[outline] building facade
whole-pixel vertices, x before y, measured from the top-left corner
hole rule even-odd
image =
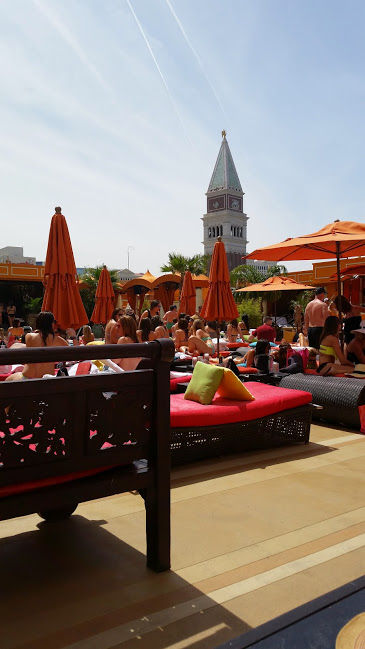
[[[246,253],[247,235],[247,216],[243,211],[243,192],[226,137],[226,132],[222,131],[222,141],[220,149],[207,192],[207,213],[203,216],[204,240],[204,254],[211,255],[218,235],[225,245],[229,271],[243,263],[242,258]]]

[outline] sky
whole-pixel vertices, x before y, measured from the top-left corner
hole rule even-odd
[[[188,256],[204,252],[202,219],[206,206],[205,195],[221,143],[221,132],[224,128],[245,196],[243,209],[249,218],[247,251],[319,229],[334,219],[364,221],[365,81],[365,3],[361,0],[279,0],[65,0],[2,0],[0,7],[0,152],[0,210],[3,226],[0,246],[23,246],[25,255],[45,260],[50,220],[58,204],[67,220],[77,267],[106,264],[111,268],[126,268],[129,254],[131,271],[158,273],[172,251]],[[310,262],[291,262],[289,270],[312,267]]]

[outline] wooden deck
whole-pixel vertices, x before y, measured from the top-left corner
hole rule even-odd
[[[51,526],[32,516],[2,522],[0,526],[1,620],[1,649],[118,649],[211,648],[363,574],[365,562],[365,437],[353,432],[313,424],[310,444],[241,455],[191,465],[175,469],[172,476],[172,569],[170,573],[156,574],[145,568],[145,516],[142,498],[130,493],[81,505],[69,521]]]

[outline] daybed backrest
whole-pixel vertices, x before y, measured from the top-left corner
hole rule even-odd
[[[146,458],[151,462],[156,461],[154,446],[151,442],[151,438],[163,437],[161,449],[169,453],[169,371],[174,352],[173,343],[167,339],[146,344],[116,346],[118,345],[38,349],[26,349],[2,352],[5,363],[57,361],[81,359],[140,357],[151,359],[152,368],[117,374],[104,374],[7,382],[0,384],[0,485],[81,471],[95,467],[128,464],[137,459]]]

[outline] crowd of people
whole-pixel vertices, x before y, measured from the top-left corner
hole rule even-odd
[[[244,346],[240,352],[228,357],[226,364],[242,365],[247,368],[256,367],[260,371],[269,371],[268,359],[274,360],[281,371],[287,369],[289,358],[299,358],[300,354],[295,346],[283,341],[278,328],[274,327],[271,316],[265,316],[261,325],[251,330],[247,314],[220,326],[215,322],[205,321],[201,318],[200,309],[192,315],[179,313],[176,305],[171,305],[161,320],[160,314],[161,306],[159,300],[152,300],[150,306],[138,318],[131,308],[115,308],[106,326],[104,340],[95,340],[95,335],[89,325],[85,325],[77,335],[74,329],[60,330],[52,313],[43,311],[38,315],[34,332],[28,327],[21,327],[18,319],[14,317],[6,335],[0,327],[0,346],[29,347],[106,344],[141,344],[163,338],[171,338],[174,342],[176,354],[190,357],[207,355],[211,357],[215,355],[219,344],[220,351],[226,351],[231,343],[240,343]],[[326,293],[323,287],[319,287],[313,300],[309,302],[305,311],[303,333],[297,344],[301,350],[303,344],[307,346],[306,365],[322,375],[331,375],[350,372],[354,365],[365,362],[365,320],[360,319],[362,307],[352,305],[342,295],[340,320],[338,309],[340,305],[337,298],[331,306],[326,303]],[[51,364],[25,365],[23,371],[10,375],[9,380],[40,377],[51,372]],[[140,358],[115,359],[121,370],[133,370],[139,365]],[[345,340],[345,346],[341,345],[341,334]],[[247,343],[254,343],[248,348]]]

